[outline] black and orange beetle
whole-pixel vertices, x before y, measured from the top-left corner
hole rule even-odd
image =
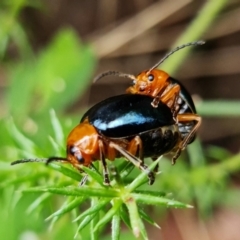
[[[181,83],[171,77],[163,71],[156,69],[165,59],[178,50],[185,47],[195,45],[200,45],[205,42],[199,41],[186,44],[178,47],[169,53],[155,65],[150,69],[141,73],[136,78],[135,76],[114,71],[109,71],[101,74],[94,80],[97,80],[108,75],[116,75],[129,78],[134,80],[134,85],[126,90],[129,94],[121,95],[109,98],[97,104],[85,113],[80,123],[72,130],[67,139],[67,157],[51,157],[46,160],[47,164],[53,161],[60,161],[70,163],[76,168],[81,171],[81,166],[85,166],[90,167],[94,161],[100,160],[103,166],[104,184],[109,185],[109,176],[105,158],[112,160],[118,157],[123,156],[142,170],[146,172],[149,178],[149,184],[153,184],[155,179],[154,173],[145,165],[143,161],[145,157],[151,157],[154,159],[164,154],[173,153],[172,163],[174,164],[183,149],[194,140],[195,133],[201,123],[201,119],[196,113],[194,104],[190,95]],[[37,161],[34,159],[24,159],[13,162],[12,165],[19,163]]]
[[[112,70],[104,72],[98,75],[94,80],[95,82],[104,77],[111,75],[115,75],[121,77],[130,78],[133,82],[133,86],[127,88],[126,92],[133,94],[138,94],[151,96],[153,99],[151,103],[152,107],[157,107],[160,102],[166,104],[171,110],[174,118],[178,124],[180,131],[184,137],[184,139],[179,147],[178,153],[173,159],[173,163],[174,163],[181,151],[186,148],[187,144],[191,143],[195,139],[195,134],[201,123],[201,117],[197,115],[195,107],[191,96],[184,86],[177,80],[171,77],[164,71],[157,69],[161,63],[162,63],[171,55],[177,51],[186,47],[191,46],[201,45],[205,43],[204,41],[195,41],[177,47],[170,52],[165,55],[162,59],[149,69],[142,72],[136,76]]]
[[[109,176],[105,158],[112,160],[118,157],[123,156],[147,174],[149,179],[149,184],[153,184],[155,178],[154,174],[144,163],[144,157],[151,157],[154,159],[166,153],[171,153],[175,154],[178,150],[183,138],[178,126],[174,119],[170,108],[165,104],[160,101],[156,108],[151,107],[152,97],[138,94],[125,94],[123,95],[115,96],[107,99],[95,105],[86,112],[80,122],[70,133],[67,139],[67,157],[51,157],[47,159],[47,163],[54,161],[61,161],[69,163],[81,171],[81,165],[90,167],[94,161],[99,160],[102,162],[103,168],[104,184],[110,185]],[[23,162],[32,161],[31,159],[17,160],[11,164],[15,164]]]

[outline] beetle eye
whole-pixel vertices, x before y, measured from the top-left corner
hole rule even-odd
[[[71,148],[70,146],[70,151],[69,151],[71,155],[72,155],[77,159],[79,163],[83,163],[84,162],[84,158],[82,157],[81,153],[77,147],[76,146],[72,146]]]
[[[73,146],[72,145],[69,149],[69,151],[71,155],[76,155],[74,154],[78,151],[77,147]]]
[[[82,164],[83,162],[84,164],[84,159],[81,154],[76,154],[75,157],[78,161],[78,162]]]
[[[154,79],[154,75],[153,74],[149,74],[148,76],[148,80],[151,81],[155,80]]]

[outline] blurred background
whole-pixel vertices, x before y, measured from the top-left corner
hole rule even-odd
[[[50,109],[54,109],[62,125],[63,135],[57,140],[62,147],[58,153],[65,155],[65,138],[73,126],[77,124],[81,116],[89,107],[102,100],[113,95],[122,94],[131,83],[127,78],[107,77],[92,85],[93,77],[106,70],[114,70],[135,74],[151,67],[167,53],[176,42],[180,44],[200,39],[207,40],[205,45],[191,48],[191,52],[185,59],[175,64],[171,62],[182,50],[169,58],[163,66],[171,76],[181,81],[193,96],[199,113],[204,118],[199,133],[199,139],[175,166],[171,167],[167,161],[163,163],[164,174],[160,178],[157,186],[164,191],[173,193],[173,197],[194,205],[194,209],[181,210],[163,209],[159,210],[149,209],[155,221],[161,226],[161,230],[148,225],[149,239],[177,239],[181,240],[204,239],[220,239],[229,240],[240,239],[239,177],[240,163],[239,147],[240,143],[240,21],[240,0],[221,1],[196,1],[185,0],[173,1],[139,0],[102,0],[96,1],[90,0],[74,1],[60,0],[10,0],[2,0],[0,4],[0,159],[1,182],[0,238],[5,239],[72,239],[74,232],[70,216],[64,217],[49,233],[48,224],[44,220],[53,210],[53,202],[62,202],[55,196],[41,202],[40,208],[27,214],[26,210],[37,197],[33,195],[25,197],[15,190],[47,183],[55,173],[43,167],[29,166],[10,167],[9,163],[15,159],[27,157],[56,155],[56,151],[49,142],[50,137],[57,137],[52,129],[51,114]],[[200,22],[196,20],[200,14],[205,16]],[[133,238],[126,228],[126,237]],[[107,229],[104,238],[109,239]],[[15,182],[19,177],[23,177],[20,182]],[[198,168],[203,169],[201,176]],[[23,216],[27,218],[20,223]],[[67,236],[62,238],[63,231]]]

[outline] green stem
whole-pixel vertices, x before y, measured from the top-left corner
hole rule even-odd
[[[120,223],[121,221],[120,216],[118,211],[113,217],[112,220],[112,240],[116,240],[120,239]]]
[[[144,225],[141,219],[138,211],[138,207],[134,198],[132,197],[131,197],[127,200],[126,204],[127,208],[128,208],[131,225],[134,236],[137,238],[142,234],[142,235],[144,239],[148,239],[147,236],[146,230]]]
[[[236,101],[224,100],[213,100],[209,101],[198,102],[197,107],[198,112],[201,116],[214,117],[239,117],[240,115],[240,101],[234,100]]]
[[[111,209],[107,212],[105,214],[98,222],[95,226],[94,228],[94,232],[95,231],[107,224],[112,219],[115,214],[118,214],[119,208],[120,208],[122,204],[122,200],[120,199],[115,199],[115,201],[113,201],[113,205]]]
[[[99,232],[98,228],[95,232],[94,229],[96,224],[98,223],[99,219],[99,213],[97,213],[93,219],[92,219],[90,227],[91,240],[95,240],[99,239]],[[96,204],[98,204],[98,199],[96,198],[92,198],[91,201],[91,207],[95,207]]]
[[[188,151],[191,167],[194,168],[198,167],[205,166],[205,158],[201,143],[199,139],[197,137],[194,142],[188,146],[187,151]]]

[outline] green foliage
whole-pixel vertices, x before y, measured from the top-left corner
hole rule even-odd
[[[142,219],[156,226],[158,226],[145,211],[139,209],[139,204],[158,205],[169,207],[181,208],[190,206],[170,198],[166,197],[166,193],[148,190],[144,191],[138,188],[146,185],[147,179],[146,172],[138,173],[136,178],[132,181],[128,183],[127,176],[133,171],[133,166],[122,158],[121,163],[114,171],[114,178],[112,179],[110,187],[103,185],[103,181],[101,173],[96,169],[82,168],[88,175],[88,182],[86,186],[78,186],[82,176],[74,169],[70,167],[66,167],[61,164],[51,163],[49,167],[61,173],[58,175],[42,166],[44,159],[37,163],[22,164],[20,171],[15,169],[15,175],[25,172],[25,176],[19,177],[9,175],[9,178],[1,183],[0,187],[4,190],[13,185],[19,189],[19,186],[25,186],[20,192],[24,194],[17,199],[16,203],[17,207],[22,198],[28,198],[29,194],[35,194],[36,198],[26,207],[28,214],[33,214],[40,211],[43,206],[53,198],[52,194],[65,196],[65,200],[57,210],[49,215],[46,220],[51,221],[50,226],[55,227],[56,222],[58,222],[68,213],[76,209],[90,201],[91,207],[87,209],[77,216],[74,222],[78,225],[75,236],[82,235],[83,228],[90,227],[94,239],[98,239],[103,227],[112,222],[114,240],[119,238],[121,218],[131,228],[135,236],[142,234],[143,238],[147,239],[146,229],[141,219]],[[64,135],[63,130],[55,114],[51,113],[51,121],[55,130],[55,134]],[[23,141],[27,142],[27,138],[23,140],[23,134],[16,128],[12,127],[10,131],[13,129],[15,135],[20,135],[15,139],[20,143]],[[30,144],[21,145],[21,149],[34,150],[35,146],[29,142]],[[42,187],[26,187],[26,183],[35,186],[40,180]],[[153,169],[160,159],[151,164],[149,168]],[[33,164],[38,165],[34,167],[35,171],[32,170]],[[58,176],[56,184],[56,175]],[[106,213],[102,216],[102,212]],[[94,223],[89,226],[93,221]]]
[[[2,0],[0,3],[0,27],[1,25],[0,32],[0,60],[2,60],[5,56],[8,46],[13,42],[18,49],[20,57],[23,59],[28,59],[32,54],[32,50],[29,44],[26,32],[25,32],[24,28],[19,20],[19,15],[21,11],[24,7],[31,7],[38,8],[41,6],[41,2],[37,0],[33,1],[29,0]]]
[[[210,26],[214,21],[214,20],[218,15],[218,14],[224,7],[228,1],[226,0],[217,0],[219,1],[212,0],[208,0],[202,8],[199,13],[185,31],[177,40],[174,45],[174,46],[178,46],[184,43],[186,43],[191,41],[198,40],[202,37],[203,33],[207,31]],[[174,58],[170,58],[169,60],[161,65],[161,68],[167,72],[173,74],[179,66],[183,60],[187,57],[191,50],[190,48],[186,48],[182,50],[180,54],[175,54]]]
[[[107,228],[112,229],[111,239],[128,239],[141,235],[143,239],[147,239],[146,222],[158,227],[157,223],[160,217],[159,208],[163,211],[169,208],[186,208],[192,205],[197,206],[201,215],[205,217],[210,215],[213,207],[223,204],[239,204],[236,191],[228,186],[231,175],[240,171],[240,154],[233,156],[226,150],[215,146],[209,146],[204,149],[198,139],[187,148],[189,159],[184,153],[173,168],[165,158],[149,164],[153,168],[160,161],[161,174],[157,175],[155,184],[151,187],[146,184],[147,180],[145,173],[141,173],[123,159],[116,160],[112,166],[111,187],[104,186],[100,167],[97,162],[94,169],[84,168],[89,177],[86,186],[78,187],[83,176],[70,166],[61,164],[51,163],[47,168],[44,163],[46,159],[41,162],[10,166],[10,162],[19,158],[26,158],[47,157],[53,155],[65,156],[65,137],[75,124],[79,121],[81,109],[77,118],[64,116],[64,109],[82,95],[91,82],[91,75],[96,61],[90,47],[80,42],[76,33],[69,29],[62,30],[56,35],[47,47],[35,56],[29,46],[26,33],[18,20],[19,13],[22,8],[31,5],[32,1],[16,0],[14,1],[2,1],[0,13],[0,58],[4,58],[8,44],[12,41],[18,46],[21,62],[17,63],[10,62],[7,66],[10,85],[6,94],[6,100],[3,104],[9,107],[6,118],[0,120],[0,130],[1,134],[0,147],[0,206],[0,235],[7,239],[20,239],[27,236],[39,239],[72,239],[74,235],[78,239],[99,239]],[[222,101],[212,102],[203,102],[197,107],[199,114],[207,117],[224,116],[239,117],[239,102]],[[205,24],[201,26],[201,31],[197,32],[198,27],[190,28],[180,42],[187,42],[198,38],[223,5],[224,1],[209,1],[205,9],[194,24],[202,23],[201,17],[206,19]],[[185,56],[185,53],[174,64],[170,61],[165,61],[175,69]],[[133,235],[122,231],[121,227],[123,223],[130,229]],[[154,208],[154,213],[150,211],[148,205]],[[59,120],[56,116],[55,111],[61,116]],[[210,12],[212,17],[204,18]]]
[[[71,167],[58,163],[51,163],[48,170],[44,165],[45,159],[38,163],[23,164],[15,168],[7,166],[8,178],[1,181],[0,188],[10,199],[3,204],[14,201],[12,211],[21,208],[22,214],[28,214],[33,220],[35,213],[42,214],[42,222],[46,218],[48,225],[52,229],[48,239],[55,235],[61,221],[69,221],[69,215],[72,215],[73,223],[69,223],[69,230],[78,240],[80,236],[85,239],[85,230],[92,233],[91,239],[99,239],[101,233],[107,226],[111,225],[113,239],[119,239],[122,221],[128,226],[136,237],[141,235],[143,239],[147,239],[147,232],[145,226],[145,221],[155,226],[159,227],[152,217],[142,206],[146,205],[161,206],[165,208],[184,208],[192,206],[175,200],[180,199],[184,202],[195,202],[204,216],[209,215],[213,206],[227,203],[227,196],[229,192],[232,197],[232,190],[228,188],[227,182],[230,175],[240,170],[240,155],[232,156],[226,151],[215,147],[209,147],[208,151],[203,151],[200,142],[196,140],[195,144],[189,145],[188,150],[191,160],[190,165],[181,158],[173,168],[168,161],[158,159],[150,165],[151,170],[159,161],[161,168],[164,172],[157,176],[157,182],[151,187],[146,184],[147,178],[146,173],[141,173],[123,159],[116,160],[116,167],[112,168],[112,179],[110,187],[103,185],[103,179],[101,173],[101,166],[92,169],[83,168],[88,175],[87,185],[79,187],[79,183],[83,176]],[[14,132],[13,136],[22,136],[15,139],[18,143],[27,142],[18,149],[34,153],[34,146],[29,139],[23,139],[24,136],[15,126],[8,129]],[[64,140],[64,129],[55,115],[52,111],[50,116],[55,135]],[[13,200],[6,192],[11,189],[12,193],[15,188],[19,189]],[[209,157],[214,158],[217,162],[211,165],[206,164]],[[21,223],[20,229],[31,225],[30,222]],[[36,233],[40,231],[34,226],[32,230]],[[57,144],[52,141],[52,148]],[[165,191],[170,188],[171,194]],[[56,194],[63,197],[56,198]],[[39,229],[46,228],[40,225]],[[27,202],[22,206],[22,201]],[[90,207],[85,207],[88,202]],[[18,235],[20,230],[15,230]],[[58,204],[52,204],[57,200]],[[221,150],[223,154],[218,155]],[[37,220],[38,225],[42,223]],[[135,176],[133,181],[131,176]],[[17,213],[12,212],[13,216]]]
[[[69,104],[74,102],[78,97],[82,95],[90,83],[89,81],[94,64],[93,54],[90,48],[79,43],[77,35],[73,31],[66,29],[58,33],[47,48],[39,54],[37,58],[30,61],[21,63],[11,67],[10,71],[11,81],[11,87],[8,93],[8,103],[9,109],[14,117],[18,116],[20,118],[29,114],[30,113],[39,114],[46,111],[50,106],[54,109],[59,112],[65,109]],[[22,91],[18,91],[20,87]]]

